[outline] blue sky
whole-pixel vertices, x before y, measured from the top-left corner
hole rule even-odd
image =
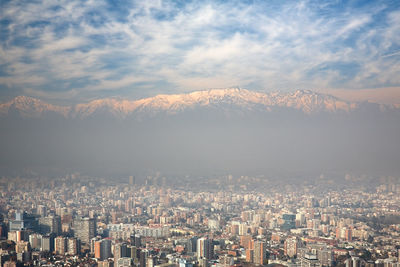
[[[289,91],[300,89],[359,92],[366,89],[382,92],[389,87],[393,93],[400,91],[400,1],[187,1],[103,1],[99,0],[79,1],[68,0],[18,1],[2,0],[0,6],[0,103],[19,95],[27,95],[55,102],[82,102],[105,97],[119,97],[133,99],[164,93],[180,93],[203,89],[238,86],[244,88],[267,92],[276,90]]]

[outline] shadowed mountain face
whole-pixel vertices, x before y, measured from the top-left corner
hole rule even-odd
[[[68,107],[55,106],[36,99],[19,97],[8,103],[0,105],[0,174],[16,174],[28,170],[46,173],[79,171],[95,175],[121,175],[145,173],[150,170],[158,170],[169,175],[180,174],[206,175],[222,173],[308,176],[331,172],[353,172],[384,175],[400,175],[400,112],[398,108],[369,103],[350,103],[330,96],[302,90],[291,94],[263,94],[240,89],[226,89],[196,92],[182,95],[163,95],[135,101],[105,99]]]

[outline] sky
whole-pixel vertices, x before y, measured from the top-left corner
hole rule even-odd
[[[400,0],[348,1],[284,1],[278,0],[250,1],[133,1],[123,0],[113,1],[91,0],[86,1],[64,0],[23,1],[1,0],[0,5],[0,103],[19,95],[32,96],[56,103],[74,103],[109,97],[135,99],[162,94],[182,93],[213,88],[225,88],[234,86],[263,92],[280,91],[290,92],[299,89],[325,91],[352,99],[378,99],[383,102],[400,102]]]

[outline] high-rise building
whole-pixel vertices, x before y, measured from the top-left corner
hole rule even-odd
[[[317,255],[318,259],[322,266],[331,266],[333,265],[334,257],[333,257],[334,255],[332,249],[324,248],[323,249],[317,250]]]
[[[127,247],[128,253],[126,254],[130,255],[130,257],[134,260],[134,264],[135,263],[139,262],[140,256],[140,249],[135,246],[129,246]]]
[[[147,250],[140,250],[140,254],[139,263],[140,266],[146,266],[147,259],[148,255],[149,254]]]
[[[138,248],[142,247],[141,246],[141,236],[138,234],[134,234],[130,236],[131,244],[132,245],[137,247]]]
[[[347,228],[345,231],[345,240],[350,241],[352,241],[352,230],[351,228]]]
[[[39,224],[40,232],[43,234],[48,234],[53,233],[57,235],[61,234],[61,217],[57,215],[50,215],[52,216],[43,217],[39,218]]]
[[[94,257],[98,259],[101,259],[101,245],[102,241],[100,240],[98,240],[94,242]]]
[[[281,225],[281,229],[284,230],[289,230],[295,228],[296,226],[295,219],[296,221],[296,215],[292,214],[283,214],[282,218],[284,221],[285,222]]]
[[[80,254],[80,240],[76,238],[71,237],[69,238],[67,244],[68,242],[67,253],[70,255],[76,255]]]
[[[50,252],[54,251],[54,237],[50,235],[51,236],[42,236],[41,249],[41,251],[50,251]]]
[[[186,248],[187,252],[192,253],[192,252],[196,252],[197,251],[196,247],[197,249],[197,242],[198,238],[197,237],[193,237],[191,238],[187,241]]]
[[[90,240],[95,237],[96,233],[96,223],[95,219],[91,218],[76,218],[73,223],[74,237],[79,238],[83,244],[90,244]]]
[[[95,245],[96,241],[100,241],[101,239],[100,235],[95,237],[90,240],[90,253],[94,255],[95,253]]]
[[[242,235],[244,236],[240,236],[240,246],[241,246],[246,249],[253,249],[252,246],[253,242],[252,241],[252,236],[248,235]]]
[[[337,227],[335,231],[336,235],[336,239],[341,239],[342,237],[342,231],[343,233],[342,229],[344,228]]]
[[[32,249],[36,250],[40,250],[42,245],[42,235],[38,234],[33,234],[29,235],[29,242],[31,245]]]
[[[25,212],[16,212],[15,216],[15,220],[10,220],[9,225],[9,231],[32,230],[35,231],[39,230],[38,229],[38,223],[37,219],[34,215],[28,214]]]
[[[297,255],[297,251],[299,243],[298,239],[295,237],[289,237],[291,238],[287,238],[284,243],[284,255],[286,255],[292,258]]]
[[[130,186],[135,185],[135,181],[136,183],[135,178],[134,176],[129,176],[129,185],[132,185]]]
[[[101,253],[102,259],[104,259],[104,260],[112,257],[111,249],[112,245],[112,240],[108,238],[102,240]]]
[[[22,241],[26,241],[28,240],[28,236],[26,231],[24,230],[20,230],[16,231],[12,231],[8,232],[8,238],[6,239],[16,242]]]
[[[261,241],[255,241],[254,244],[254,263],[258,265],[263,265],[266,258],[266,255],[265,250],[266,250],[265,246],[265,242]]]
[[[213,240],[205,237],[204,237],[197,240],[197,258],[199,259],[203,258],[207,259],[211,259],[214,257],[214,253]]]
[[[400,264],[400,249],[398,249],[398,261]]]
[[[67,238],[60,236],[55,238],[55,252],[62,255],[66,253],[67,251]]]
[[[37,214],[41,215],[42,217],[46,217],[47,215],[47,210],[46,206],[42,205],[38,205],[37,210]]]
[[[0,222],[0,238],[2,237],[6,237],[7,235],[8,228],[7,227],[5,223],[4,222]]]
[[[94,246],[96,247],[94,248],[95,252],[95,258],[102,260],[107,260],[105,259],[111,258],[111,243],[112,245],[111,239],[101,239],[103,240],[95,241]]]
[[[246,260],[247,262],[251,262],[251,264],[254,260],[254,250],[252,249],[246,249]]]
[[[127,245],[126,243],[116,243],[114,247],[114,262],[116,262],[121,258],[126,257],[130,257],[130,255],[128,256],[128,252]]]

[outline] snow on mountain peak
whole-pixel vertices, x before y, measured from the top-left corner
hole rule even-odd
[[[58,106],[47,103],[38,99],[26,96],[17,96],[11,101],[0,105],[0,114],[8,114],[12,110],[16,110],[24,117],[37,117],[41,116],[44,112],[52,112],[63,115],[66,118],[68,114],[70,109],[69,107]]]
[[[336,112],[341,111],[348,112],[358,107],[357,104],[348,102],[329,95],[322,94],[307,90],[298,90],[291,93],[282,93],[280,92],[268,93],[257,92],[239,88],[228,88],[224,89],[213,89],[181,94],[163,94],[152,97],[132,101],[110,98],[94,100],[87,103],[79,104],[72,107],[58,106],[46,103],[40,100],[34,98],[23,96],[18,96],[11,101],[0,105],[0,114],[7,114],[12,109],[18,110],[22,116],[29,117],[39,116],[42,114],[49,111],[61,114],[66,117],[81,118],[89,117],[97,113],[102,112],[109,113],[118,118],[124,118],[135,113],[143,113],[156,114],[160,112],[164,112],[170,114],[174,114],[181,111],[198,107],[214,106],[218,107],[222,105],[233,106],[251,110],[255,107],[263,109],[266,111],[274,107],[293,108],[309,114],[315,112],[325,111],[326,112]]]

